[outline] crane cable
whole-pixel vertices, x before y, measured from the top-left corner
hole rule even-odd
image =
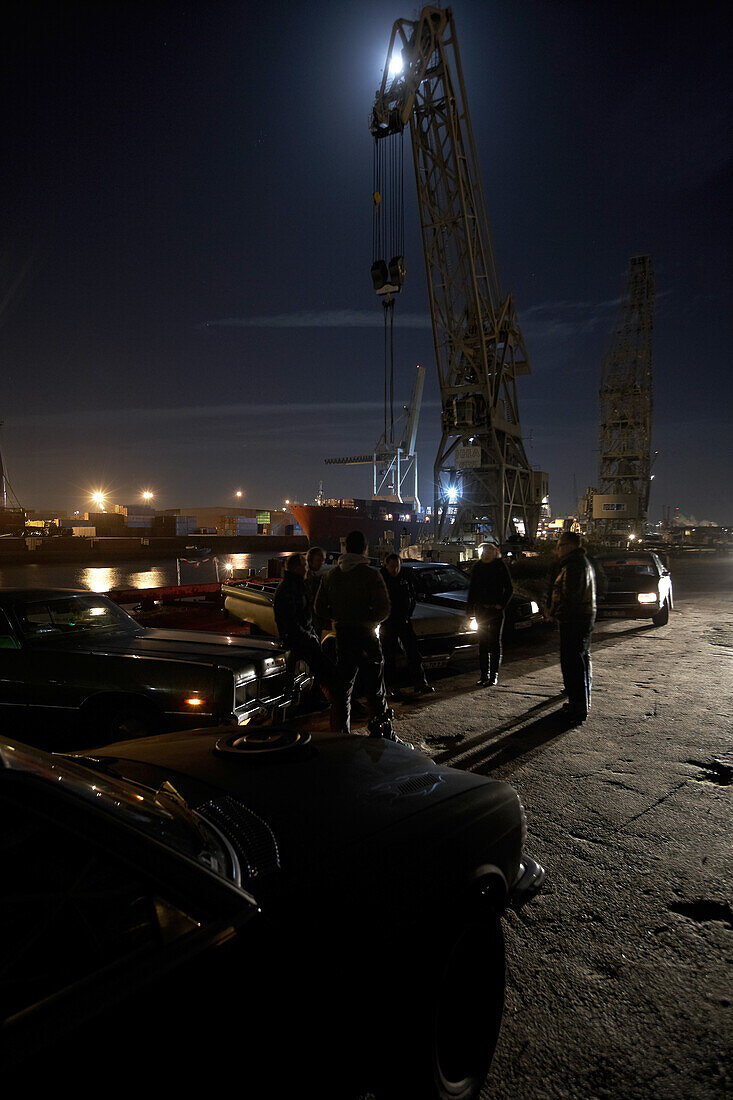
[[[375,138],[373,162],[373,256],[375,261],[387,256],[391,259],[404,255],[404,131],[386,139],[379,140]],[[394,385],[395,381],[394,350],[394,295],[388,292],[383,299],[384,315],[384,424],[385,442],[394,440]],[[387,184],[386,202],[383,186]],[[389,312],[389,327],[386,319]]]

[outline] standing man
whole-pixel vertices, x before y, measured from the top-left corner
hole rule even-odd
[[[592,669],[590,654],[590,642],[596,614],[596,580],[595,573],[578,534],[568,531],[561,534],[558,544],[558,569],[552,586],[549,614],[560,626],[560,657],[563,680],[568,699],[563,708],[570,722],[577,725],[587,718],[591,703]]]
[[[306,662],[324,693],[331,698],[338,694],[336,688],[336,673],[332,663],[322,651],[320,640],[313,627],[305,586],[306,562],[304,554],[294,553],[287,559],[283,575],[274,597],[274,612],[279,636],[288,653],[288,673],[292,677],[296,660],[302,660]]]
[[[387,590],[378,570],[371,566],[366,555],[366,539],[361,531],[353,531],[346,537],[346,553],[340,557],[337,565],[324,578],[319,587],[314,610],[320,620],[335,622],[337,653],[337,670],[340,682],[338,710],[339,728],[345,733],[350,733],[351,698],[357,675],[361,674],[366,696],[372,712],[368,727],[371,736],[397,740],[391,726],[392,711],[387,705],[383,671],[383,656],[376,627],[389,616],[390,606]]]
[[[480,678],[477,682],[478,686],[495,686],[498,682],[498,672],[502,655],[501,644],[505,609],[513,593],[513,586],[509,572],[498,547],[491,542],[483,547],[480,560],[475,564],[471,577],[467,599],[467,614],[477,620],[478,628]]]
[[[400,556],[393,552],[386,556],[381,572],[389,596],[391,607],[390,613],[381,625],[380,636],[385,662],[385,676],[391,687],[396,681],[396,658],[400,643],[404,649],[415,694],[431,693],[435,690],[427,680],[420,655],[417,641],[411,620],[416,604],[416,596],[408,574],[402,570]]]
[[[321,572],[325,559],[325,552],[321,547],[313,546],[308,549],[306,556],[307,571],[305,578],[305,584],[306,596],[314,627],[319,639],[326,624],[320,622],[315,615],[314,608],[316,595],[323,576]]]

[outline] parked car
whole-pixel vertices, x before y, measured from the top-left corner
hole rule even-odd
[[[501,1022],[504,984],[504,947],[499,917],[507,906],[520,907],[540,890],[545,871],[522,851],[527,829],[518,795],[506,783],[444,767],[398,743],[361,736],[317,737],[291,729],[225,727],[161,735],[68,755],[50,754],[10,741],[0,742],[0,819],[3,836],[3,931],[0,970],[2,1064],[5,1086],[14,1076],[56,1088],[81,1077],[127,1085],[195,1089],[225,1079],[236,1059],[238,1089],[249,1095],[285,1096],[288,1076],[312,1095],[346,1097],[349,1067],[360,1066],[371,1092],[436,1100],[477,1097],[488,1069]]]
[[[598,555],[596,559],[605,576],[604,590],[599,594],[597,615],[598,619],[613,618],[649,618],[655,626],[663,626],[668,623],[670,611],[674,606],[671,573],[655,551],[615,551]]]
[[[425,669],[445,668],[456,658],[469,654],[476,645],[476,626],[470,622],[465,613],[465,605],[438,606],[419,597],[413,616],[413,625]],[[248,581],[222,584],[225,610],[234,617],[251,624],[265,635],[278,635],[272,605],[279,581]],[[326,652],[335,647],[335,637],[332,630],[325,630],[322,636],[322,643]],[[406,561],[402,568],[409,567]]]
[[[465,609],[470,581],[470,569],[465,571],[447,563],[404,561],[402,567],[409,574],[419,600],[432,605]],[[544,623],[540,607],[536,601],[514,592],[505,611],[504,637],[509,637],[516,632],[521,632]]]
[[[143,735],[158,731],[231,723],[238,725],[269,716],[280,720],[285,710],[313,680],[301,666],[293,684],[285,675],[286,653],[274,642],[250,638],[218,636],[203,632],[145,628],[104,595],[83,591],[57,589],[5,590],[0,593],[0,711],[16,718],[62,718],[80,737],[93,736],[98,740]]]

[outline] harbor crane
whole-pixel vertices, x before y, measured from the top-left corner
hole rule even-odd
[[[512,297],[503,293],[498,277],[451,9],[427,6],[415,20],[398,19],[393,26],[382,81],[375,98],[370,126],[374,141],[374,255],[372,278],[376,294],[390,298],[401,289],[406,269],[402,253],[403,227],[402,140],[406,127],[410,134],[442,408],[442,435],[434,467],[434,509],[436,539],[479,542],[488,537],[501,542],[515,534],[534,537],[547,487],[547,476],[529,465],[522,438],[515,381],[530,369]]]
[[[339,458],[325,458],[326,464],[354,465],[373,464],[373,499],[408,504],[416,511],[421,510],[418,494],[418,475],[416,445],[417,433],[426,371],[425,367],[418,365],[410,404],[403,407],[402,430],[395,433],[394,425],[385,424],[385,429],[376,444],[373,454]],[[399,439],[399,443],[394,442],[395,437]]]

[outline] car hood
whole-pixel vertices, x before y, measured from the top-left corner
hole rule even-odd
[[[467,603],[468,589],[460,589],[441,592],[437,592],[425,597],[420,597],[424,602],[441,606],[452,607],[460,609],[464,611]]]
[[[349,852],[367,845],[383,862],[399,861],[398,849],[401,845],[406,863],[413,868],[458,832],[482,837],[480,858],[486,860],[486,847],[505,841],[507,878],[516,872],[519,855],[520,810],[516,794],[507,783],[437,765],[426,756],[399,743],[358,735],[318,735],[302,748],[272,754],[273,761],[256,761],[226,747],[238,734],[223,729],[182,732],[110,745],[82,755],[86,764],[157,790],[168,781],[192,809],[225,805],[232,798],[269,831],[278,853],[279,873],[271,878],[306,877],[322,883],[330,881],[335,861],[342,871]],[[471,859],[471,838],[464,843],[465,859]],[[263,879],[256,884],[258,890],[268,892]],[[476,822],[492,822],[482,830]]]
[[[260,639],[241,638],[237,636],[219,635],[203,632],[140,627],[139,632],[111,634],[91,640],[88,635],[76,638],[69,636],[54,639],[52,644],[46,643],[43,648],[72,650],[95,653],[119,654],[129,656],[171,659],[201,664],[205,660],[227,667],[238,668],[245,662],[260,664],[262,660],[282,654],[282,649],[276,642]]]

